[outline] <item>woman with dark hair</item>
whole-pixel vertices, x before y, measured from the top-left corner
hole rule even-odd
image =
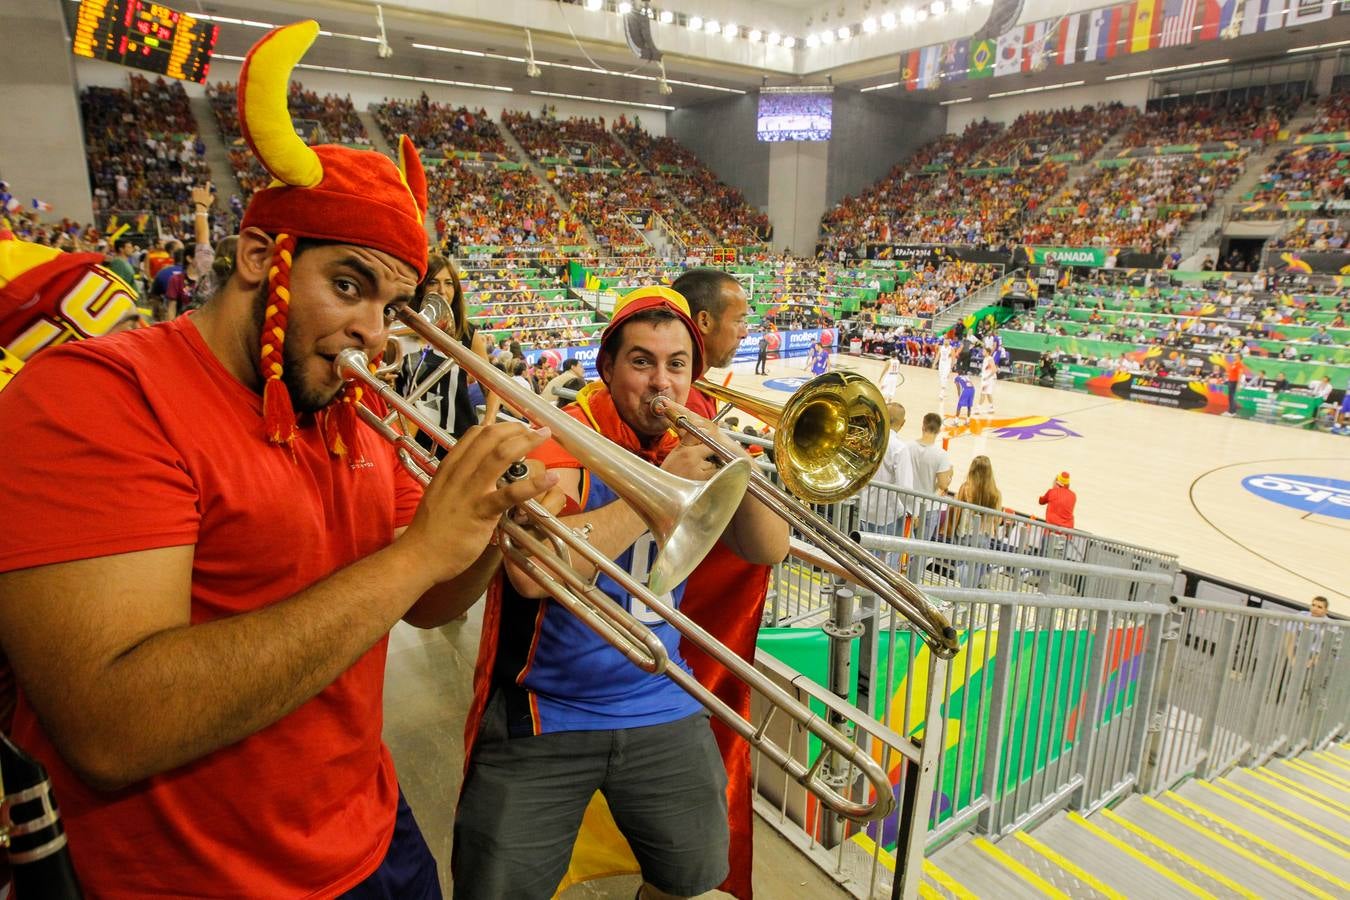
[[[463,290],[454,263],[442,255],[432,254],[428,257],[427,275],[418,286],[413,303],[414,308],[420,310],[426,296],[435,292],[445,298],[452,309],[454,321],[448,324],[447,332],[484,360],[488,360],[486,340],[470,322]],[[450,378],[443,378],[428,394],[438,408],[438,424],[458,438],[479,421],[469,397],[467,373],[460,369],[455,374],[453,388]],[[406,358],[397,382],[397,390],[406,394],[420,380],[426,377],[444,362],[445,358],[430,347],[424,348]],[[485,420],[493,421],[499,402],[495,395],[487,392]],[[452,424],[450,412],[454,412]]]

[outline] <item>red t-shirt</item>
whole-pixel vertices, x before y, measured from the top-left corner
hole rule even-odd
[[[0,500],[10,526],[0,530],[0,571],[171,546],[194,545],[190,616],[193,625],[251,611],[284,599],[391,542],[395,528],[410,521],[421,491],[396,462],[391,446],[365,428],[358,437],[363,463],[330,456],[313,422],[302,425],[293,454],[263,440],[260,397],[236,380],[212,354],[188,316],[164,325],[60,347],[37,355],[0,395],[0,455],[5,461]],[[115,794],[99,793],[84,785],[63,762],[21,692],[14,722],[14,739],[47,765],[62,812],[76,869],[88,896],[129,898],[153,895],[292,897],[331,896],[354,886],[379,866],[392,835],[398,790],[391,758],[381,739],[385,640],[381,640],[320,694],[281,720],[241,742]]]
[[[1053,486],[1043,495],[1039,499],[1039,504],[1047,506],[1045,519],[1050,524],[1070,528],[1074,528],[1074,511],[1076,503],[1076,495],[1069,487],[1057,484]]]

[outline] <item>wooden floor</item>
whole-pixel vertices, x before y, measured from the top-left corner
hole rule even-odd
[[[1068,470],[1077,496],[1077,527],[1119,540],[1176,553],[1184,566],[1305,603],[1316,594],[1329,597],[1332,611],[1350,615],[1350,520],[1308,513],[1261,498],[1241,486],[1245,477],[1267,473],[1350,479],[1350,438],[1329,434],[1009,382],[998,383],[994,416],[952,433],[949,448],[954,463],[953,491],[961,484],[973,456],[989,455],[1006,506],[1032,515],[1044,510],[1036,502],[1058,472]],[[896,398],[908,410],[902,437],[917,438],[923,414],[938,411],[936,371],[902,366],[905,381]],[[754,376],[751,362],[736,365],[732,385],[781,402],[788,393],[764,387],[764,382],[804,376],[801,359],[769,364],[769,377]],[[835,364],[879,380],[882,362],[840,355]],[[954,413],[955,390],[948,389],[946,415]],[[708,377],[721,381],[726,372],[715,371]]]

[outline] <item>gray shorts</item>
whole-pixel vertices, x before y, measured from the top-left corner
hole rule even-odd
[[[456,900],[550,898],[565,873],[585,809],[597,789],[605,796],[618,828],[628,840],[646,881],[668,894],[690,897],[716,888],[728,874],[728,827],[725,770],[705,712],[667,724],[622,730],[566,732],[519,738],[507,738],[504,701],[497,693],[486,708],[457,810],[451,860]]]

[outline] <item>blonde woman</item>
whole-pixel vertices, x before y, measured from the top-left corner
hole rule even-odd
[[[1002,497],[994,476],[991,460],[985,454],[972,458],[966,479],[957,491],[956,499],[964,503],[988,509],[988,513],[962,507],[957,510],[956,542],[962,545],[986,549],[992,546],[1002,520]],[[970,567],[963,563],[959,567],[962,587],[976,587],[989,569],[988,564],[978,563]],[[967,582],[967,572],[973,573]]]

